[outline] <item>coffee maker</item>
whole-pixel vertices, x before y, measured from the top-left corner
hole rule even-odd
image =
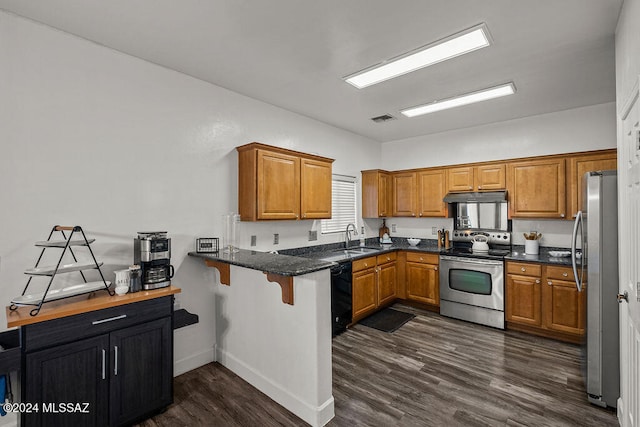
[[[171,239],[167,237],[167,231],[157,231],[155,232],[138,232],[138,236],[134,240],[134,264],[140,265],[142,286],[143,290],[150,290],[170,286],[171,282],[170,280],[174,274],[174,268],[170,263],[171,243]]]

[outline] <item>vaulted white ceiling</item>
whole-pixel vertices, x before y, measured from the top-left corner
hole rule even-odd
[[[379,141],[389,141],[578,107],[615,101],[614,32],[622,0],[403,0],[399,1],[359,0],[0,0],[0,8],[126,53],[184,73],[243,94]],[[486,24],[494,42],[490,47],[360,90],[344,82],[342,77],[480,23]],[[517,89],[516,95],[414,118],[405,118],[398,113],[400,109],[492,86],[513,80]],[[392,114],[397,120],[374,124],[371,117]]]

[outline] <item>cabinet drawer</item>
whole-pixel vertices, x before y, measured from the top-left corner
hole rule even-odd
[[[395,252],[385,253],[387,254],[378,255],[377,258],[377,265],[381,265],[388,262],[396,261],[397,257],[397,253]]]
[[[530,276],[541,277],[541,265],[539,264],[509,262],[507,262],[507,273],[526,276]]]
[[[33,324],[22,327],[22,341],[23,351],[27,352],[46,347],[65,343],[96,335],[110,332],[114,330],[167,316],[171,316],[173,303],[173,296],[168,296],[119,306],[96,311],[75,315]]]
[[[570,281],[575,281],[575,276],[574,276],[572,268],[567,267],[551,266],[546,266],[546,276],[548,279],[552,279]]]
[[[354,272],[366,269],[375,267],[376,265],[376,257],[366,257],[368,258],[357,259],[359,260],[354,260],[352,263],[352,271]]]
[[[435,254],[424,253],[412,252],[406,252],[407,261],[410,262],[424,263],[433,264],[439,264],[439,255]]]

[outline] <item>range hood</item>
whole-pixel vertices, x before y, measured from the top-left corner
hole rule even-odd
[[[443,201],[447,203],[486,203],[507,202],[507,191],[495,191],[493,192],[475,192],[453,193],[449,193],[444,197]]]

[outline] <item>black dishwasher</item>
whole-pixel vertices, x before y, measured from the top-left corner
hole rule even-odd
[[[332,336],[334,337],[345,331],[347,326],[351,323],[352,319],[352,266],[350,260],[339,264],[331,268],[331,303],[332,325]]]

